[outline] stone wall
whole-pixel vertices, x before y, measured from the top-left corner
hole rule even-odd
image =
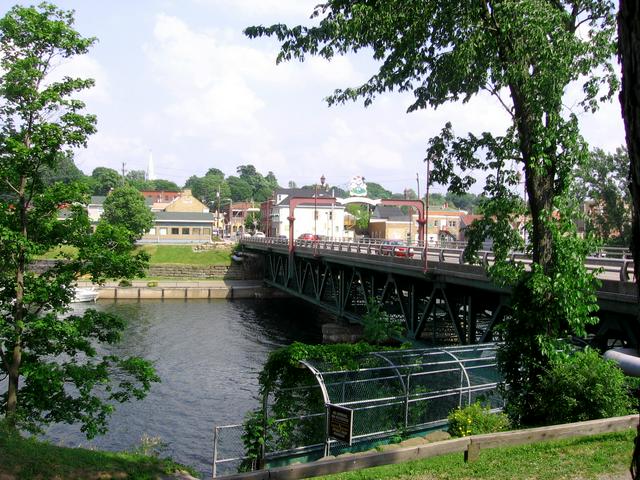
[[[230,280],[255,280],[262,279],[263,269],[263,261],[261,257],[252,255],[244,257],[241,263],[234,262],[229,266],[199,266],[180,264],[173,264],[151,265],[147,272],[147,276],[156,277],[179,278],[212,278]],[[52,266],[55,261],[45,260],[34,262],[31,267],[31,270],[37,273],[41,273]]]

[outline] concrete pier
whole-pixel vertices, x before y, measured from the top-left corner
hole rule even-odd
[[[180,300],[195,299],[239,299],[262,298],[286,298],[288,295],[276,289],[265,287],[261,281],[234,281],[214,280],[192,281],[155,281],[137,280],[132,282],[131,286],[120,286],[114,281],[98,287],[100,299],[134,299],[138,300],[157,299],[169,300],[174,299]],[[81,282],[77,284],[82,287],[91,287],[91,282]]]

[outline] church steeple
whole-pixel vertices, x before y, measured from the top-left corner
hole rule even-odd
[[[147,180],[154,180],[156,179],[153,160],[152,152],[153,151],[149,150],[149,157],[146,175],[147,176]]]

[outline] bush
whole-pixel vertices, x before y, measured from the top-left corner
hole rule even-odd
[[[588,348],[568,356],[559,355],[551,361],[549,366],[541,378],[541,388],[537,396],[537,408],[546,414],[547,425],[583,421],[625,415],[634,413],[634,400],[630,394],[625,376],[613,361],[602,358],[597,351]]]
[[[397,322],[393,321],[383,309],[379,299],[374,297],[367,298],[367,312],[361,317],[363,328],[363,337],[366,342],[373,344],[381,344],[400,336],[402,333],[402,326]]]
[[[132,282],[130,280],[124,279],[122,280],[120,280],[120,282],[118,284],[119,287],[130,287],[132,286]]]
[[[510,423],[508,417],[502,413],[492,413],[489,407],[483,407],[478,401],[466,407],[454,409],[448,416],[449,425],[448,430],[449,434],[453,437],[461,437],[478,434],[491,433],[505,431],[510,428]]]

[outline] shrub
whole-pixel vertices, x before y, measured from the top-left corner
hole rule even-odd
[[[454,409],[448,416],[449,425],[448,430],[449,434],[453,437],[461,437],[478,434],[490,433],[508,430],[511,426],[508,417],[502,413],[492,413],[489,407],[483,407],[478,401],[466,407]]]
[[[367,312],[362,316],[363,334],[364,341],[374,344],[382,344],[402,334],[402,326],[397,322],[393,321],[383,309],[379,299],[370,296],[367,300]]]
[[[132,286],[132,282],[126,279],[122,279],[118,284],[119,287],[130,287]]]
[[[633,413],[634,400],[629,393],[625,376],[613,361],[602,358],[597,351],[588,348],[569,355],[559,355],[553,358],[545,372],[541,377],[540,388],[537,397],[537,408],[545,413],[547,424],[554,424],[574,422],[625,415]]]

